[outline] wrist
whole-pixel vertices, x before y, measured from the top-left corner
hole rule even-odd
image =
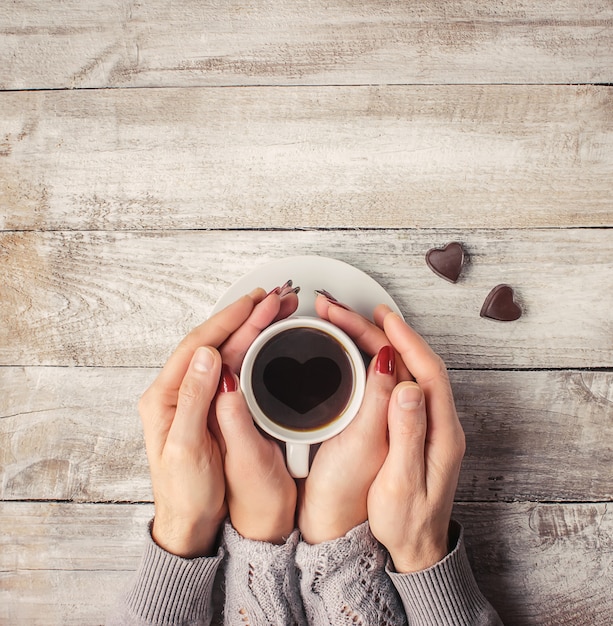
[[[275,511],[270,508],[265,510],[260,507],[237,508],[230,505],[230,520],[233,527],[242,537],[246,539],[279,545],[283,545],[295,529],[295,499],[291,507],[291,502],[283,506],[281,510]]]
[[[193,558],[214,556],[216,550],[218,533],[223,520],[202,520],[191,522],[173,519],[168,519],[163,516],[156,515],[151,525],[151,537],[157,545],[168,553],[184,558]]]
[[[263,524],[261,525],[255,525],[252,523],[248,525],[237,524],[231,520],[236,531],[245,539],[278,545],[283,545],[294,530],[293,518],[291,522],[286,522],[276,525]]]
[[[430,538],[420,541],[418,545],[407,546],[394,551],[390,551],[390,555],[397,573],[406,574],[414,573],[425,570],[435,565],[445,558],[449,553],[449,549],[447,537],[443,540],[440,539],[436,540]]]
[[[339,514],[334,517],[329,517],[325,519],[321,516],[312,516],[307,515],[302,515],[299,523],[302,539],[307,543],[313,545],[335,540],[345,536],[351,530],[367,520],[367,515],[351,514]]]

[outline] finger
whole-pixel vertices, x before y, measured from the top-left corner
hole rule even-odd
[[[244,322],[225,342],[220,349],[223,361],[226,364],[235,372],[239,372],[246,352],[257,336],[273,321],[280,311],[281,301],[278,294],[274,293],[270,293],[267,297],[255,306],[249,316]]]
[[[389,405],[388,420],[389,442],[389,451],[386,463],[395,474],[403,478],[412,491],[417,491],[426,487],[425,459],[425,446],[427,430],[427,421],[425,400],[422,390],[415,382],[404,382],[397,385],[394,391]]]
[[[217,422],[225,443],[225,456],[233,463],[239,463],[250,470],[254,470],[253,463],[266,456],[269,451],[268,443],[257,429],[242,393],[240,392],[236,375],[224,364],[222,379],[220,385],[220,392],[217,397],[215,408]]]
[[[393,312],[385,316],[384,324],[385,330],[391,341],[424,393],[428,418],[428,446],[434,458],[444,458],[450,454],[457,455],[461,449],[464,435],[456,410],[448,374],[443,360],[438,356],[421,336]]]
[[[209,347],[200,347],[195,352],[178,392],[176,412],[168,434],[167,443],[171,441],[191,447],[199,447],[210,435],[207,427],[208,413],[219,382],[221,363],[221,358],[217,351]]]
[[[418,384],[422,387],[427,398],[430,392],[438,391],[437,397],[444,398],[453,405],[450,383],[445,365],[439,355],[435,353],[426,341],[394,312],[389,312],[383,322],[385,331],[387,335]]]
[[[362,351],[371,356],[377,354],[381,348],[390,343],[383,330],[356,312],[334,304],[321,295],[316,298],[316,310],[319,316],[336,325],[349,335]],[[396,368],[398,380],[413,380],[407,368],[402,359],[396,359]]]
[[[443,361],[422,337],[394,312],[388,312],[383,319],[383,327],[386,334],[393,343],[418,383],[422,386],[440,379],[445,369]]]
[[[392,392],[396,384],[395,357],[395,351],[391,346],[387,345],[382,348],[371,362],[368,372],[364,399],[357,416],[345,430],[349,433],[354,433],[358,436],[367,440],[375,447],[387,437],[387,420],[388,408]]]
[[[298,297],[296,293],[291,292],[286,295],[281,297],[280,307],[279,312],[276,317],[274,321],[278,321],[286,318],[293,314],[296,310],[298,306],[299,302]]]
[[[371,356],[377,354],[382,347],[389,344],[384,332],[378,328],[371,322],[357,312],[343,308],[333,303],[327,302],[325,298],[319,296],[317,299],[318,303],[316,310],[323,309],[327,303],[326,315],[327,319],[347,333],[362,351]],[[324,303],[320,303],[323,299]]]
[[[183,379],[196,349],[201,346],[211,346],[218,347],[238,328],[247,320],[256,305],[266,293],[258,288],[228,306],[191,331],[180,343],[152,385],[152,393],[157,397],[158,401],[167,405],[174,405],[176,401],[176,394]]]
[[[373,321],[379,328],[383,329],[383,323],[385,316],[393,310],[387,305],[385,304],[380,304],[374,309],[373,316]]]
[[[330,306],[330,302],[324,297],[320,295],[318,295],[315,300],[315,311],[317,315],[322,319],[328,321],[328,310]]]

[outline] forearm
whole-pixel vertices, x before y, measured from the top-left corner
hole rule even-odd
[[[212,607],[211,596],[216,572],[222,560],[223,553],[220,549],[216,556],[188,559],[171,554],[162,549],[153,541],[149,532],[144,553],[134,580],[123,600],[116,608],[107,622],[107,626],[152,626],[172,623],[177,626],[185,624],[209,626],[212,618]]]
[[[479,589],[475,580],[466,554],[461,525],[451,521],[450,530],[450,553],[438,563],[428,569],[410,574],[399,574],[394,571],[390,561],[387,571],[401,598],[409,623],[413,626],[452,626],[459,624],[466,626],[503,626],[500,618]]]
[[[284,544],[278,545],[244,538],[226,521],[223,536],[223,544],[226,552],[225,577],[225,607],[224,611],[225,623],[230,624],[242,623],[276,625],[281,626],[306,624],[298,587],[297,573],[295,566],[295,552],[298,541],[298,531],[294,531]]]
[[[367,522],[358,526],[341,538],[316,545],[299,543],[296,554],[296,562],[301,574],[300,583],[303,602],[308,622],[312,626],[335,624],[341,626],[346,624],[352,626],[357,623],[399,626],[406,623],[403,609],[394,587],[385,571],[386,553],[372,536]]]

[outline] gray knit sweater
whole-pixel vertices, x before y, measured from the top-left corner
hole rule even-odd
[[[502,626],[499,617],[478,589],[466,556],[461,527],[452,522],[450,536],[453,548],[443,560],[427,570],[413,574],[394,574],[388,555],[372,535],[366,522],[339,539],[316,545],[310,545],[300,541],[298,531],[294,531],[285,544],[279,546],[242,538],[227,522],[224,528],[222,545],[216,557],[185,559],[166,553],[149,538],[135,581],[109,621],[107,626],[204,626],[221,623],[245,626],[275,625],[282,626],[368,626],[449,626],[453,625]],[[214,582],[219,569],[223,599],[223,616],[215,612],[213,597]]]

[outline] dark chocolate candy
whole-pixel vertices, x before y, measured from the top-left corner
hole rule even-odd
[[[485,299],[480,313],[481,317],[502,321],[513,321],[519,319],[523,312],[514,299],[514,293],[511,286],[504,284],[500,284],[493,288]]]
[[[442,248],[434,248],[429,250],[426,254],[426,263],[435,274],[448,281],[454,283],[458,281],[464,262],[465,256],[462,244],[454,241],[449,243]]]

